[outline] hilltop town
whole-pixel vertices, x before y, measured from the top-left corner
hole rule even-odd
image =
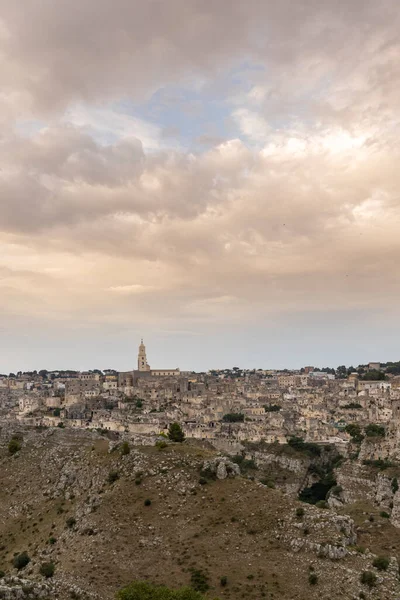
[[[400,520],[400,363],[371,363],[357,367],[319,368],[310,366],[294,371],[225,369],[199,373],[149,366],[143,339],[139,345],[136,368],[125,373],[113,370],[20,372],[0,376],[0,460],[3,475],[0,493],[0,594],[11,600],[49,598],[106,600],[133,580],[197,587],[199,576],[211,595],[236,600],[245,596],[303,600],[316,598],[392,600],[399,598]],[[158,567],[161,560],[168,576]]]
[[[356,368],[352,367],[326,368],[321,370],[308,366],[297,371],[243,370],[237,367],[220,371],[212,370],[207,373],[183,372],[177,368],[151,369],[147,361],[146,350],[142,340],[138,351],[137,368],[127,372],[93,370],[88,372],[64,371],[19,373],[0,377],[1,420],[16,419],[23,425],[105,430],[129,434],[136,437],[155,436],[167,431],[170,423],[179,422],[187,438],[210,441],[216,448],[228,451],[239,447],[241,442],[286,443],[291,436],[299,436],[307,442],[335,444],[343,453],[351,439],[348,424],[357,424],[364,427],[371,423],[394,429],[400,406],[400,369],[396,362],[385,365],[376,362]]]

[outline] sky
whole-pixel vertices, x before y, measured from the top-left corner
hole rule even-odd
[[[62,3],[49,0],[0,1],[0,372],[48,368],[134,368],[141,336],[147,345],[148,361],[153,368],[209,369],[237,366],[249,368],[297,368],[309,364],[321,367],[400,359],[400,266],[400,13],[397,0],[256,0],[220,2],[213,0],[71,0]]]

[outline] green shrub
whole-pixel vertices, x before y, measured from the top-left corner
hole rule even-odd
[[[309,580],[310,585],[316,585],[318,581],[318,576],[314,573],[310,573],[308,580]]]
[[[76,519],[74,517],[70,517],[66,519],[66,524],[67,528],[71,529],[75,526],[76,522]]]
[[[223,588],[224,587],[227,585],[228,581],[226,576],[224,576],[220,578],[220,584]]]
[[[393,478],[391,484],[391,488],[394,495],[398,490],[399,488],[399,486],[397,478]]]
[[[16,555],[14,558],[12,563],[14,568],[20,570],[27,566],[31,560],[27,552],[25,551]]]
[[[118,480],[120,476],[118,472],[119,471],[110,471],[107,480],[109,484],[112,484]]]
[[[54,545],[57,541],[57,539],[53,536],[51,536],[48,541],[50,545]]]
[[[264,411],[267,412],[276,412],[280,411],[282,407],[279,405],[264,405]]]
[[[391,518],[390,517],[390,514],[385,511],[381,511],[380,514],[381,517],[387,519]]]
[[[40,574],[47,578],[51,578],[54,575],[55,567],[54,563],[50,562],[46,562],[48,563],[43,563],[40,568]]]
[[[150,506],[151,505],[151,501],[150,499],[146,499],[144,502],[145,507],[146,506]]]
[[[170,424],[169,427],[168,433],[168,437],[171,441],[181,443],[185,440],[185,435],[179,423],[175,422]]]
[[[121,446],[121,454],[124,455],[128,455],[130,452],[130,447],[128,442],[126,441],[124,441]]]
[[[369,571],[365,571],[361,574],[360,578],[360,582],[365,585],[366,585],[371,588],[375,586],[377,578],[377,577],[373,572]]]
[[[57,425],[58,428],[64,428],[65,426],[63,422],[59,422]]]
[[[118,592],[116,596],[116,600],[205,600],[203,595],[191,588],[183,588],[176,590],[171,589],[164,586],[159,586],[144,582],[137,581],[130,584]]]
[[[193,569],[191,571],[191,586],[194,590],[198,592],[205,593],[209,589],[208,578],[207,574],[203,570]]]
[[[299,506],[296,510],[296,517],[301,518],[304,516],[305,512],[304,508],[300,507]]]
[[[321,452],[321,448],[317,444],[304,441],[302,437],[292,436],[288,441],[288,445],[292,448],[298,451],[303,452],[309,456],[312,457],[316,456],[320,456]]]
[[[240,422],[244,422],[244,414],[240,413],[228,413],[223,416],[222,420],[225,422],[233,423]]]
[[[166,448],[169,445],[163,440],[159,440],[157,441],[156,441],[155,445],[160,451]]]
[[[357,424],[348,424],[345,429],[346,432],[350,435],[352,439],[351,438],[352,443],[358,444],[361,443],[364,438],[362,434],[360,426]]]
[[[393,462],[386,459],[380,459],[380,458],[375,460],[367,459],[363,460],[363,464],[368,466],[372,466],[377,468],[381,470],[384,470],[390,467],[395,466],[397,466]]]
[[[1,570],[0,571],[0,578],[4,578],[5,574],[5,572]]]
[[[324,500],[320,500],[316,502],[315,506],[319,508],[326,509],[330,508],[329,507],[328,503]]]
[[[365,433],[367,437],[384,437],[385,435],[385,427],[382,426],[377,424],[369,424],[365,429]]]
[[[13,437],[10,441],[8,445],[8,450],[11,455],[13,455],[20,451],[22,446],[20,441],[16,438]]]
[[[374,559],[372,565],[380,571],[385,571],[389,568],[390,561],[387,557],[381,556],[379,556]]]

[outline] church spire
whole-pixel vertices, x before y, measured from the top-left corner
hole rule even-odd
[[[141,343],[139,347],[138,358],[138,370],[143,372],[144,371],[149,371],[150,367],[147,362],[146,351],[145,346],[143,342],[143,338],[141,338]]]

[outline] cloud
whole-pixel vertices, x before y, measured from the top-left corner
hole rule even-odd
[[[393,276],[400,256],[399,144],[399,14],[394,0],[341,2],[230,2],[229,11],[223,3],[174,0],[168,3],[96,0],[56,4],[49,0],[26,0],[24,6],[0,0],[2,19],[0,29],[0,264],[3,268],[1,306],[4,315],[13,314],[70,323],[146,323],[170,331],[195,331],[192,325],[221,322],[244,323],[298,311],[343,310],[349,308],[390,309],[396,304],[400,285]],[[185,115],[186,138],[195,137],[195,149],[181,147],[174,137],[180,134],[183,121],[169,122],[153,95],[170,84],[176,92],[162,97]],[[228,122],[224,130],[208,128],[216,114]],[[182,91],[190,89],[190,102]]]

